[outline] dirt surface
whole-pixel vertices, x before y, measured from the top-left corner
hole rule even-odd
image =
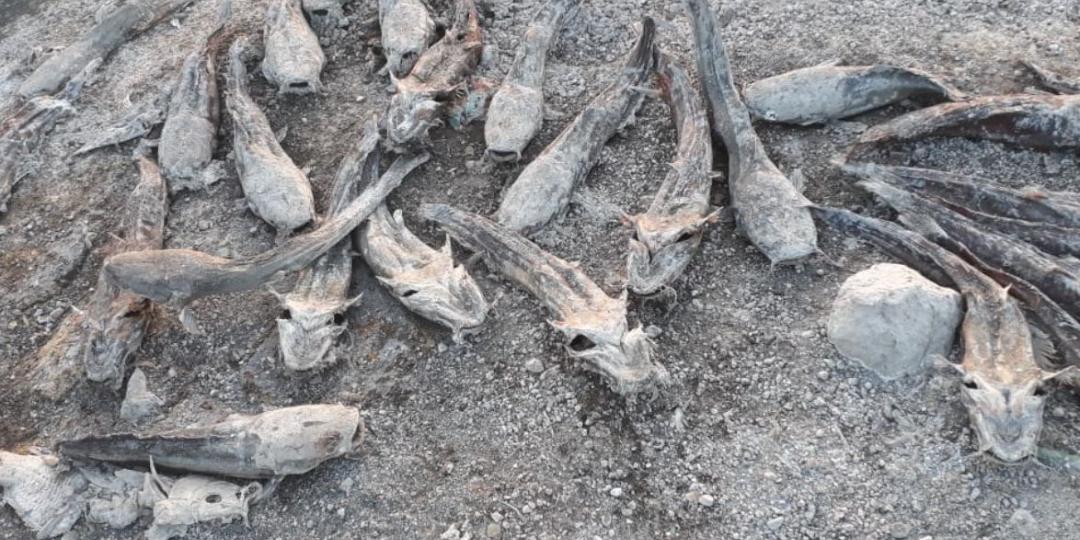
[[[631,319],[658,328],[657,354],[678,384],[674,394],[654,403],[622,400],[567,359],[538,302],[478,264],[473,271],[495,308],[483,330],[454,345],[449,333],[406,312],[359,264],[354,285],[365,297],[351,312],[339,364],[319,374],[289,375],[276,357],[275,318],[281,310],[271,295],[260,292],[203,300],[192,306],[208,335],[190,336],[163,310],[136,359],[167,406],[157,428],[216,420],[227,414],[310,402],[342,402],[359,405],[370,429],[360,459],[331,462],[304,476],[286,479],[271,500],[252,509],[250,523],[193,527],[191,538],[402,538],[488,538],[1076,538],[1080,525],[1080,474],[1031,461],[1007,467],[975,453],[974,436],[959,398],[960,382],[952,370],[934,370],[889,384],[839,357],[825,339],[825,321],[838,286],[849,275],[887,257],[862,244],[823,231],[823,257],[802,267],[770,269],[766,260],[724,223],[713,227],[677,288],[679,303],[670,313],[635,302]],[[36,155],[0,226],[0,447],[49,446],[67,437],[131,429],[119,417],[120,394],[83,382],[56,404],[34,396],[17,374],[72,306],[85,302],[119,222],[118,210],[136,181],[129,144],[69,160],[86,133],[119,116],[132,102],[150,99],[173,74],[214,18],[214,1],[202,0],[117,51],[77,104],[78,114],[58,127]],[[1075,0],[818,0],[776,1],[738,0],[719,7],[739,83],[836,58],[852,63],[892,62],[933,71],[975,95],[1022,91],[1035,83],[1015,62],[1023,56],[1080,76],[1080,4]],[[540,235],[540,243],[561,257],[577,261],[607,291],[616,295],[624,282],[627,232],[617,221],[618,212],[643,210],[672,157],[674,134],[666,105],[651,99],[634,127],[612,141],[582,189],[588,199]],[[351,24],[325,39],[325,92],[315,96],[278,98],[252,65],[252,91],[276,129],[289,127],[283,146],[299,165],[309,167],[321,210],[337,163],[366,114],[383,110],[389,98],[376,54],[366,46],[357,22],[375,14],[374,0],[346,2]],[[545,92],[549,109],[544,129],[525,154],[529,160],[612,78],[645,13],[658,19],[661,43],[694,70],[684,9],[670,0],[587,0],[551,52]],[[480,213],[494,212],[502,187],[522,166],[478,167],[484,149],[481,126],[434,132],[434,158],[389,199],[415,231],[435,246],[443,236],[416,216],[421,202],[445,202]],[[1074,155],[1020,150],[993,143],[941,139],[882,148],[867,159],[983,174],[1013,186],[1033,184],[1080,191],[1080,170]],[[770,154],[787,174],[803,174],[810,199],[886,215],[829,165],[864,128],[910,108],[910,103],[822,128],[758,127]],[[186,193],[171,200],[166,244],[228,255],[259,253],[273,245],[273,230],[247,210],[235,172],[203,193]],[[0,75],[32,49],[64,46],[92,24],[97,1],[58,0],[0,27]],[[482,73],[497,79],[508,66],[537,0],[501,0],[484,3],[489,59]],[[1043,446],[1080,452],[1080,390],[1056,384],[1047,406]],[[50,270],[49,247],[87,229],[95,247],[68,275]],[[149,519],[120,532],[81,523],[79,538],[139,538]],[[258,27],[266,2],[235,0],[236,21]],[[31,538],[10,509],[0,509],[0,539]],[[727,203],[723,179],[715,185],[715,204]],[[539,375],[524,369],[530,358],[544,363]],[[434,2],[445,19],[448,1]]]

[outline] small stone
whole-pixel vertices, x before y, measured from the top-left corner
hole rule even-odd
[[[1008,525],[1016,531],[1022,536],[1027,537],[1033,537],[1037,534],[1038,522],[1028,509],[1019,508],[1013,512],[1012,516],[1008,519]]]
[[[545,368],[543,362],[539,359],[534,357],[529,359],[524,366],[527,371],[534,374],[539,374],[543,372]]]
[[[610,490],[610,495],[617,498],[622,496],[623,494],[623,489],[620,487],[615,487]]]
[[[499,512],[493,512],[490,516],[491,518],[494,522],[499,523],[503,520],[504,516]]]
[[[339,485],[339,489],[343,492],[348,496],[354,484],[354,480],[350,477],[345,478]]]
[[[766,526],[771,530],[775,531],[780,529],[783,525],[784,521],[784,518],[779,516],[771,519],[766,522]]]
[[[908,538],[912,533],[912,526],[906,523],[894,523],[889,529],[889,533],[892,538],[900,540]]]
[[[337,516],[340,518],[344,518],[345,516],[345,508],[343,507],[339,507],[336,512]]]
[[[497,538],[501,536],[502,532],[502,527],[497,523],[491,523],[486,527],[485,534],[489,538]]]
[[[715,501],[714,497],[708,494],[702,494],[698,500],[699,504],[705,507],[711,507],[714,505]]]
[[[129,379],[126,392],[125,398],[121,405],[120,417],[132,423],[138,423],[143,420],[157,415],[164,402],[148,390],[147,379],[141,369],[136,368]]]

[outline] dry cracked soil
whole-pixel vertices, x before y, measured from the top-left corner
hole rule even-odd
[[[135,359],[167,406],[154,427],[178,426],[303,402],[344,402],[360,406],[369,429],[359,458],[329,462],[309,474],[286,479],[272,498],[252,509],[249,526],[204,524],[190,530],[190,538],[674,538],[1077,538],[1080,533],[1080,473],[1059,463],[1005,466],[975,453],[974,434],[959,399],[960,380],[942,368],[889,383],[837,356],[824,335],[830,304],[845,276],[888,258],[866,245],[823,231],[822,257],[798,267],[773,268],[726,223],[711,228],[690,267],[677,283],[678,303],[670,312],[635,301],[630,318],[657,331],[657,354],[678,385],[667,401],[625,400],[567,359],[538,302],[479,264],[472,269],[495,308],[484,329],[455,345],[449,333],[405,311],[359,264],[353,287],[365,297],[350,313],[338,365],[317,374],[288,374],[277,359],[274,329],[280,307],[263,291],[198,301],[193,307],[207,335],[191,336],[164,310]],[[57,403],[36,397],[18,374],[72,306],[84,302],[110,249],[126,195],[136,182],[129,144],[70,159],[86,134],[156,94],[214,19],[215,1],[201,0],[116,51],[77,103],[78,113],[57,127],[30,161],[0,228],[0,448],[47,446],[74,436],[132,429],[118,417],[121,395],[84,381]],[[1035,83],[1016,61],[1026,57],[1080,76],[1080,3],[1074,0],[735,0],[713,3],[722,19],[738,83],[837,58],[853,64],[896,63],[935,72],[975,95],[1022,91]],[[554,254],[575,261],[612,295],[622,288],[628,231],[618,222],[619,212],[643,210],[673,157],[674,131],[665,103],[648,100],[636,125],[610,142],[581,191],[585,196],[538,238]],[[383,110],[389,99],[386,80],[358,22],[375,15],[374,0],[348,0],[349,24],[324,37],[326,90],[312,97],[277,97],[252,65],[252,92],[276,129],[289,127],[283,146],[298,164],[308,168],[321,209],[338,161],[366,115]],[[680,3],[667,0],[588,0],[566,26],[550,54],[545,127],[524,158],[532,159],[616,73],[643,14],[658,20],[661,44],[693,71],[688,24]],[[434,246],[444,238],[416,215],[421,202],[443,202],[489,214],[522,165],[481,166],[482,125],[433,132],[434,158],[389,199],[415,231]],[[1035,152],[961,139],[939,139],[874,149],[867,159],[982,174],[1012,186],[1038,185],[1080,191],[1080,167],[1072,154]],[[804,177],[809,199],[887,216],[830,164],[865,128],[913,107],[905,104],[816,129],[758,125],[767,150],[783,171]],[[204,192],[172,198],[165,243],[227,255],[254,254],[273,246],[273,231],[247,209],[234,171]],[[62,47],[91,25],[100,3],[88,0],[0,1],[0,75],[31,51]],[[482,0],[488,54],[481,74],[500,78],[539,0]],[[1080,452],[1080,390],[1058,383],[1049,399],[1041,445],[1068,452]],[[78,538],[139,538],[149,519],[122,531],[79,524]],[[257,28],[266,6],[264,0],[234,0],[235,20]],[[0,509],[0,539],[32,537],[9,508]],[[60,262],[50,249],[85,233],[93,247]],[[714,204],[727,204],[723,178],[716,181]],[[434,0],[434,10],[445,18],[449,1]],[[0,80],[0,99],[13,88]]]

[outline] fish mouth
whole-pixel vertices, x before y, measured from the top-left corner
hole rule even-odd
[[[521,152],[516,150],[507,150],[488,148],[487,153],[490,160],[498,163],[517,162],[521,160]]]
[[[306,324],[302,321],[291,319],[278,319],[279,344],[281,356],[284,364],[290,369],[297,371],[304,371],[328,366],[336,362],[336,354],[333,349],[337,339],[345,329],[343,325],[333,324],[333,317],[320,324]]]
[[[973,411],[971,415],[981,450],[985,449],[995,458],[1005,463],[1016,463],[1027,459],[1036,455],[1038,438],[1041,431],[1041,423],[1033,428],[1025,429],[1021,427],[1013,428],[1011,433],[1006,433],[1004,429],[997,427],[998,422],[993,421],[978,412]]]
[[[627,260],[628,278],[627,287],[636,295],[652,295],[679,277],[688,265],[700,242],[700,233],[670,245],[662,246],[654,254],[644,243],[632,238],[629,242],[629,252]]]

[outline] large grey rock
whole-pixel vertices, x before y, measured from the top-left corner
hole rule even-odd
[[[842,355],[861,364],[887,380],[918,372],[934,355],[946,355],[952,346],[955,333],[962,317],[962,298],[956,291],[938,286],[910,268],[895,264],[877,264],[869,269],[853,275],[843,285],[834,303],[828,323],[828,335],[831,342]]]

